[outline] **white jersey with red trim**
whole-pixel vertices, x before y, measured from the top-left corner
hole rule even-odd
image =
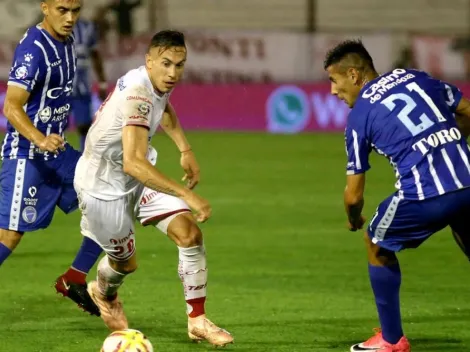
[[[106,200],[114,200],[127,195],[135,190],[139,182],[123,172],[123,156],[122,131],[125,126],[141,126],[148,129],[149,140],[155,133],[162,118],[169,97],[169,93],[160,96],[155,91],[150,81],[146,68],[142,67],[130,71],[118,80],[114,90],[103,103],[96,114],[96,119],[89,131],[86,140],[84,152],[77,165],[75,173],[75,184],[81,192],[85,192],[96,198]]]

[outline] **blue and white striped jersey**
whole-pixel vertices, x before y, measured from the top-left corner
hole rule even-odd
[[[30,92],[30,96],[24,109],[34,125],[45,135],[53,133],[63,136],[68,124],[72,86],[76,68],[76,56],[73,43],[74,39],[72,35],[63,42],[57,40],[38,25],[29,28],[17,46],[14,55],[13,63],[10,72],[8,84],[20,87]],[[10,159],[23,158],[43,158],[47,160],[49,157],[48,153],[42,153],[28,140],[19,134],[9,122],[1,151],[1,157]]]
[[[348,175],[363,173],[369,169],[368,155],[372,149],[389,159],[390,163],[394,167],[397,178],[396,186],[400,199],[421,200],[440,195],[470,186],[470,151],[466,141],[458,130],[454,114],[463,94],[454,86],[431,77],[426,73],[415,70],[396,69],[366,84],[361,91],[355,105],[349,114],[345,135],[348,159],[347,170]]]
[[[85,97],[90,98],[92,94],[91,74],[90,70],[91,64],[91,52],[97,48],[97,35],[95,26],[93,22],[84,20],[78,20],[74,29],[75,45],[77,56],[77,70],[76,79],[74,80],[73,93],[74,97]]]

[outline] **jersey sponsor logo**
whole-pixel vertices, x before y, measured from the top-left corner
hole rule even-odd
[[[69,113],[71,107],[70,104],[66,104],[62,106],[57,108],[53,109],[49,106],[43,109],[39,112],[39,116],[40,120],[44,123],[46,123],[51,120],[51,122],[60,122],[64,120],[68,117]]]
[[[421,139],[413,145],[413,150],[420,151],[424,156],[428,152],[430,148],[435,148],[443,145],[461,140],[462,136],[458,128],[454,127],[449,129],[444,129],[431,134],[426,137]]]
[[[31,186],[28,191],[29,195],[32,197],[34,197],[35,196],[37,192],[37,188],[35,186]]]
[[[411,73],[405,74],[408,72],[404,69],[394,69],[391,74],[381,77],[377,82],[373,84],[367,89],[362,93],[362,98],[369,99],[370,97],[370,103],[373,104],[381,99],[383,95],[393,88],[397,86],[402,83],[406,82],[415,77],[415,75]],[[404,76],[402,75],[407,74]]]
[[[137,100],[145,102],[153,106],[153,104],[148,98],[141,96],[127,96],[126,100]]]
[[[122,238],[115,239],[113,238],[110,239],[110,243],[114,245],[120,244],[124,244],[129,240],[130,240],[134,233],[132,230],[130,230],[128,235]]]
[[[148,120],[147,116],[135,115],[129,116],[128,120],[137,120],[148,121]]]
[[[19,67],[15,70],[15,77],[16,79],[21,80],[25,79],[28,75],[28,70],[26,66],[23,65]]]
[[[37,193],[37,189],[35,186],[31,186],[30,188],[29,186],[28,192],[30,196],[29,198],[27,197],[26,196],[23,200],[25,205],[35,207],[37,203],[38,199],[34,197]]]
[[[73,80],[69,80],[65,86],[66,87],[58,87],[50,89],[47,92],[47,97],[51,99],[56,99],[60,97],[64,93],[68,96],[72,93],[73,89]]]
[[[295,133],[303,130],[310,121],[310,117],[309,100],[307,94],[301,88],[294,86],[282,86],[272,92],[268,99],[266,108],[267,112],[268,131],[276,133]]]
[[[158,195],[158,192],[156,191],[154,191],[152,192],[143,196],[141,200],[140,205],[144,205],[151,201],[154,198]]]

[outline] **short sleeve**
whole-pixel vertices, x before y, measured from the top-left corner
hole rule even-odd
[[[44,80],[47,69],[42,51],[34,44],[29,45],[25,42],[21,42],[16,49],[12,67],[11,68],[8,81],[8,85],[13,85],[18,86],[30,92],[33,90],[36,85]]]
[[[441,91],[444,96],[446,102],[452,112],[455,113],[455,112],[460,101],[463,95],[459,88],[451,84],[446,82],[440,81],[440,87]]]
[[[149,119],[153,110],[152,95],[148,88],[141,86],[133,86],[126,88],[123,92],[123,100],[119,110],[123,120],[123,126],[141,126],[150,129],[150,124]]]
[[[370,169],[369,158],[371,147],[365,132],[365,128],[361,124],[355,123],[354,119],[351,115],[354,111],[353,109],[348,119],[348,123],[345,132],[345,142],[347,157],[347,175],[351,175],[364,173]],[[363,117],[364,121],[365,117]]]

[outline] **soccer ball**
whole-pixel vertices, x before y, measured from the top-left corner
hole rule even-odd
[[[108,336],[104,342],[100,352],[153,352],[153,348],[152,345],[146,336],[141,332],[137,330],[131,329],[125,329],[127,330],[115,331]]]

